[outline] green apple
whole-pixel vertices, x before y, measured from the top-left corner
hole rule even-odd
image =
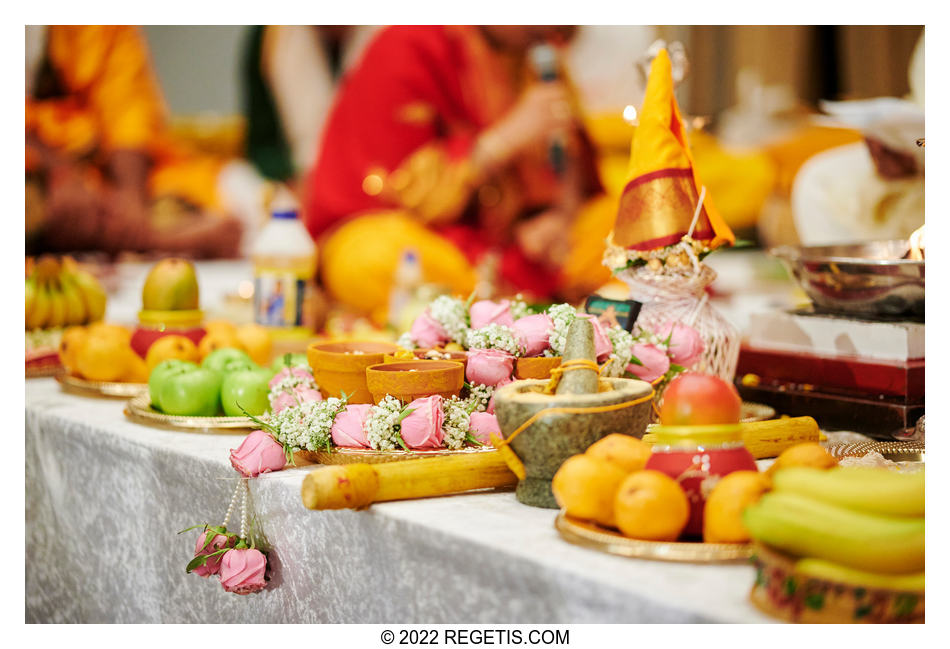
[[[163,383],[158,389],[159,404],[162,411],[171,415],[198,416],[215,416],[219,414],[220,408],[221,375],[212,370],[196,366],[165,377]]]
[[[159,395],[161,388],[164,384],[166,379],[170,376],[193,370],[199,367],[196,363],[177,359],[171,359],[160,362],[150,373],[148,383],[150,399],[153,406],[157,409],[161,409]]]
[[[254,365],[253,361],[247,353],[242,350],[234,348],[220,348],[209,353],[201,363],[201,367],[223,373],[228,364],[237,361],[244,361],[249,364]]]
[[[300,353],[292,353],[279,356],[272,363],[271,368],[275,374],[287,367],[288,360],[291,367],[301,367],[310,372],[309,362],[306,354]]]
[[[269,406],[269,382],[273,375],[269,369],[241,369],[230,371],[225,375],[221,387],[221,401],[225,414],[231,416],[242,416],[245,409],[249,415],[259,416],[265,413]]]

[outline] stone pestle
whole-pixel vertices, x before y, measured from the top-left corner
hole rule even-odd
[[[589,319],[579,317],[574,319],[567,332],[562,364],[572,360],[585,359],[596,363],[596,357],[593,325]],[[592,369],[578,368],[564,372],[556,388],[556,395],[583,394],[590,394],[598,392],[598,372]]]

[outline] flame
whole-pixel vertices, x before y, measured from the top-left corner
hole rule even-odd
[[[925,226],[921,226],[910,235],[908,240],[910,247],[909,253],[910,259],[919,261],[924,260],[925,244]]]

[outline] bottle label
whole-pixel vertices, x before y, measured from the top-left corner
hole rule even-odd
[[[308,281],[292,271],[269,270],[256,273],[254,298],[255,320],[258,324],[274,327],[296,327],[307,326],[305,306],[308,296]]]

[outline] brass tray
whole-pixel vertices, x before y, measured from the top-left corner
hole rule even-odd
[[[692,542],[660,542],[639,540],[623,536],[618,532],[604,528],[594,523],[573,518],[561,510],[555,521],[555,527],[564,539],[572,543],[607,553],[626,557],[677,562],[712,563],[739,561],[747,561],[752,555],[752,545]]]
[[[237,434],[245,430],[254,430],[257,426],[247,417],[218,416],[214,417],[200,416],[183,416],[167,415],[156,410],[151,406],[150,397],[147,391],[130,399],[123,413],[134,422],[156,427],[171,429],[186,432],[230,434]]]
[[[830,445],[827,449],[830,454],[836,458],[851,457],[862,457],[868,453],[876,452],[882,455],[885,459],[895,462],[925,462],[925,446],[923,441],[864,441],[860,442]]]
[[[741,423],[746,423],[769,420],[775,417],[776,413],[775,409],[768,405],[743,401],[741,406],[740,419]]]
[[[95,396],[115,398],[128,398],[137,396],[147,391],[148,387],[147,383],[118,382],[111,382],[91,381],[64,373],[60,373],[55,378],[62,385],[64,390],[90,396]]]
[[[490,446],[481,447],[466,447],[458,450],[444,449],[419,450],[407,451],[403,450],[383,451],[359,448],[338,447],[331,451],[313,451],[303,450],[296,452],[299,456],[308,461],[326,465],[340,465],[360,463],[375,464],[418,459],[467,454],[497,452],[495,448]]]

